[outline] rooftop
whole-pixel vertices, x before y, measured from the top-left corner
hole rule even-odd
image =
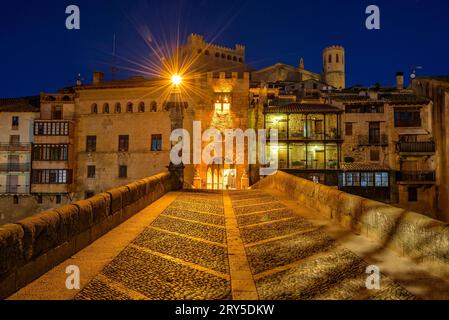
[[[29,97],[7,98],[0,98],[0,112],[40,112],[40,96],[31,96]]]
[[[279,106],[270,106],[265,108],[264,111],[266,113],[341,113],[344,111],[337,107],[325,104],[308,104],[294,103],[290,103],[285,105]]]
[[[367,171],[371,172],[378,171],[390,171],[389,167],[385,165],[374,164],[368,163],[345,163],[341,166],[343,171],[352,172],[359,172]]]

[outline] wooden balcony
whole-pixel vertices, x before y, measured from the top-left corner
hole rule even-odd
[[[428,142],[399,142],[397,145],[397,149],[399,153],[404,154],[434,154],[436,150],[435,142],[431,141],[426,141]]]

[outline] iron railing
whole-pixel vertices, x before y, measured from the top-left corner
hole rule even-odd
[[[396,173],[396,180],[399,182],[435,182],[436,180],[436,176],[435,171],[402,171]]]
[[[434,153],[436,150],[435,142],[431,141],[427,141],[429,142],[398,142],[397,147],[399,152],[410,153],[414,152],[419,153]]]
[[[28,185],[6,185],[4,186],[0,186],[0,195],[1,193],[6,194],[28,194],[29,192],[30,186]]]
[[[29,172],[31,168],[31,167],[30,163],[3,163],[1,164],[0,165],[0,172]]]
[[[15,142],[11,142],[9,143],[0,143],[0,151],[31,151],[31,143],[23,143]]]

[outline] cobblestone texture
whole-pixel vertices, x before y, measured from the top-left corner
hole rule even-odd
[[[163,212],[163,215],[185,219],[211,224],[219,226],[224,226],[225,222],[224,216],[223,216],[212,214],[197,213],[197,212],[183,210],[175,208],[169,208]]]
[[[125,300],[146,298],[164,300],[207,300],[232,299],[231,287],[225,227],[222,192],[184,192],[149,226],[104,269],[99,276],[90,282],[75,298],[82,300]],[[266,300],[327,299],[416,299],[413,295],[386,276],[382,277],[381,291],[370,291],[365,288],[367,262],[340,245],[320,229],[288,209],[281,203],[262,190],[229,192],[236,213],[242,239],[260,299]]]
[[[170,261],[143,251],[132,248],[127,248],[110,264],[104,269],[103,274],[112,280],[120,283],[130,289],[138,292],[152,299],[168,300],[225,299],[229,298],[230,290],[230,285],[228,281],[206,273]]]
[[[272,212],[262,213],[257,213],[249,215],[238,216],[237,219],[240,226],[245,226],[272,221],[275,221],[281,219],[296,217],[291,211],[286,209],[287,210],[281,210]]]
[[[295,218],[285,221],[275,221],[265,224],[257,225],[246,227],[241,228],[241,233],[243,241],[248,244],[249,243],[257,242],[268,239],[286,235],[304,230],[310,229],[314,226],[304,219],[300,218]]]
[[[79,300],[133,300],[131,297],[120,291],[113,288],[109,285],[100,280],[94,279],[86,286],[86,288],[74,299]]]
[[[260,203],[262,204],[234,208],[236,215],[240,215],[247,214],[264,211],[270,211],[280,209],[285,209],[285,206],[278,202],[273,202],[275,203]]]
[[[220,243],[225,243],[225,230],[226,229],[207,225],[198,224],[193,222],[189,222],[180,220],[165,216],[160,216],[153,224],[152,226],[174,232],[186,234],[186,235],[196,237],[210,241]]]
[[[256,281],[256,285],[260,300],[267,300],[360,299],[415,299],[415,297],[402,287],[384,276],[382,278],[381,290],[375,291],[366,290],[366,269],[368,264],[354,253],[342,247],[333,239],[325,233],[302,218],[296,218],[285,221],[275,221],[296,215],[286,210],[272,211],[250,215],[245,215],[249,212],[267,210],[283,207],[280,203],[270,203],[269,205],[253,206],[253,202],[264,198],[260,192],[249,191],[232,196],[233,205],[238,213],[244,215],[238,217],[238,221],[243,240],[247,245],[246,250],[251,268]],[[248,224],[260,224],[248,227]],[[269,220],[271,223],[262,223]],[[247,204],[252,206],[242,207]],[[261,244],[256,243],[263,240]]]
[[[147,229],[133,242],[134,244],[186,261],[190,262],[224,273],[228,273],[227,251],[225,248],[179,236],[165,233],[157,230]]]
[[[312,256],[317,253],[330,250],[335,249],[335,241],[322,232],[318,231],[314,231],[296,235],[285,239],[284,239],[248,248],[247,251],[250,264],[254,274],[256,274],[276,267],[285,265]]]

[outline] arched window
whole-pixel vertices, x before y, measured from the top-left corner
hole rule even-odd
[[[144,113],[145,111],[145,104],[144,102],[140,102],[139,107],[139,112]]]
[[[225,56],[227,55],[223,54],[220,56],[224,59],[227,57]]]
[[[198,49],[198,54],[201,54],[202,53],[202,49]]]
[[[210,54],[209,50],[205,50],[205,55],[207,56],[211,55]]]
[[[237,61],[237,57],[234,56],[233,59],[233,61]]]
[[[71,98],[70,97],[66,95],[66,97],[65,95],[62,99],[62,101],[71,101]]]
[[[241,64],[243,61],[243,60],[244,59],[240,58],[238,59]]]
[[[336,63],[339,63],[339,56],[340,55],[336,54]]]
[[[115,108],[115,113],[116,113],[120,114],[121,112],[121,105],[120,103],[116,103]]]
[[[157,112],[157,104],[154,100],[152,103],[151,101],[150,110],[152,112]]]
[[[215,55],[215,57],[219,58],[220,57],[220,53],[217,52]]]
[[[97,114],[98,112],[98,107],[96,103],[93,103],[91,107],[91,113],[93,114]]]
[[[109,109],[109,104],[107,103],[106,102],[103,106],[103,113],[108,114],[109,114],[110,110]]]
[[[328,62],[331,63],[332,63],[332,56],[333,55],[329,54]]]
[[[228,60],[232,60],[232,59],[231,55],[228,55],[227,58]]]
[[[127,105],[127,112],[129,113],[133,113],[133,105],[130,101]]]

